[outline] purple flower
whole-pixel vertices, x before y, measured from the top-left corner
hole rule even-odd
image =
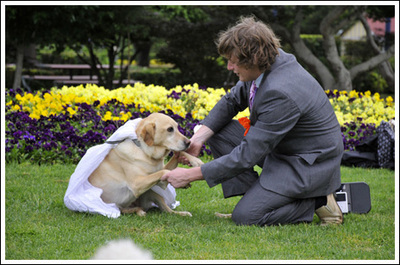
[[[15,130],[15,126],[14,123],[10,122],[8,125],[8,128],[11,130]]]
[[[193,118],[191,113],[190,112],[186,114],[185,119],[188,120],[192,120]]]
[[[176,99],[180,99],[181,93],[177,93],[176,91],[171,91],[173,92],[169,95],[167,95],[168,98],[172,98],[178,100]]]
[[[85,154],[86,150],[95,145],[101,143],[114,132],[119,127],[123,125],[124,121],[103,121],[101,117],[108,111],[118,113],[121,111],[130,112],[132,115],[131,119],[144,118],[148,116],[151,112],[147,111],[143,113],[139,111],[141,105],[134,103],[125,105],[114,98],[106,104],[99,107],[100,101],[96,100],[92,105],[85,103],[76,104],[78,111],[71,117],[65,114],[51,115],[48,117],[42,117],[38,119],[31,119],[28,112],[15,111],[11,111],[11,108],[6,109],[6,115],[7,125],[5,134],[6,138],[6,155],[16,151],[17,148],[22,148],[16,152],[21,152],[42,154],[42,151],[47,151],[58,149],[56,153],[60,154],[60,161],[79,162],[81,156]],[[345,150],[354,150],[357,145],[365,138],[375,133],[375,125],[361,123],[363,118],[359,118],[354,122],[342,124],[341,129]],[[194,118],[190,112],[182,116],[175,114],[170,108],[160,112],[169,116],[175,120],[178,124],[179,131],[189,138],[192,137],[194,127],[200,122]],[[187,94],[191,90],[183,90],[179,93],[172,91],[168,97],[178,99]],[[205,144],[201,151],[201,155],[211,155],[211,152]],[[326,96],[334,98],[340,96],[339,92],[335,93],[328,91]],[[17,90],[10,90],[6,91],[6,96],[12,96],[16,94]],[[31,159],[35,160],[38,155],[31,155]],[[42,161],[46,159],[40,155]],[[64,106],[65,111],[69,106]]]
[[[35,136],[32,135],[28,132],[27,131],[25,135],[23,135],[23,139],[25,140],[27,144],[32,144],[34,143],[36,139]]]
[[[25,147],[25,152],[29,152],[28,153],[32,151],[33,151],[33,147],[30,145],[29,145]]]
[[[51,149],[51,144],[49,143],[45,143],[43,146],[43,147],[45,150],[50,151]]]
[[[6,91],[6,96],[8,94],[10,96],[14,98],[16,95],[16,91],[15,93],[14,89],[8,89],[10,90]]]
[[[91,106],[86,103],[81,103],[76,105],[80,106],[77,108],[80,109],[84,111],[92,109],[91,108]]]
[[[103,132],[106,134],[113,133],[115,130],[116,132],[116,127],[112,124],[110,124],[104,128]]]
[[[16,131],[18,132],[14,132],[13,135],[14,139],[19,140],[21,138],[22,134],[22,132],[20,131]]]

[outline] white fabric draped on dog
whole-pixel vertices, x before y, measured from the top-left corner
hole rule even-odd
[[[114,203],[108,204],[101,199],[102,189],[92,186],[88,179],[91,174],[100,164],[112,148],[113,148],[117,145],[105,143],[103,144],[94,146],[89,148],[78,164],[73,174],[71,175],[66,193],[64,197],[64,202],[67,208],[74,211],[94,213],[117,219],[121,214],[119,209]],[[106,141],[118,141],[129,138],[130,139],[137,139],[135,131],[137,125],[141,119],[141,118],[127,121],[124,125],[119,128]],[[176,191],[169,183],[165,190],[158,186],[153,186],[151,189],[163,197],[167,205],[173,209],[179,206],[179,201],[175,201],[176,195]]]

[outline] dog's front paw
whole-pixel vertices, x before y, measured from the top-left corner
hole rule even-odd
[[[166,181],[161,181],[156,185],[158,186],[165,190],[167,188],[168,184],[168,182]]]
[[[194,167],[198,167],[204,164],[203,161],[202,162],[199,158],[195,157],[192,157],[189,161],[191,166]]]
[[[183,151],[181,153],[182,157],[183,156],[187,159],[187,163],[188,161],[192,167],[198,167],[204,164],[203,161],[198,158],[187,153]]]

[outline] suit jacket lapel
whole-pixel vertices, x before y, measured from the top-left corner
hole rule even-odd
[[[256,122],[257,118],[257,109],[258,103],[261,99],[265,93],[265,89],[267,89],[265,82],[267,78],[270,71],[266,71],[265,73],[264,71],[264,75],[261,82],[260,83],[259,87],[257,88],[257,92],[254,99],[252,108],[251,111],[249,106],[250,114],[250,118],[251,124],[254,124]]]

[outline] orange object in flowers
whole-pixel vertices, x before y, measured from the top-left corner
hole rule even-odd
[[[238,119],[239,122],[246,130],[244,134],[245,137],[246,135],[247,134],[249,130],[251,125],[250,126],[250,121],[247,117],[243,117]]]

